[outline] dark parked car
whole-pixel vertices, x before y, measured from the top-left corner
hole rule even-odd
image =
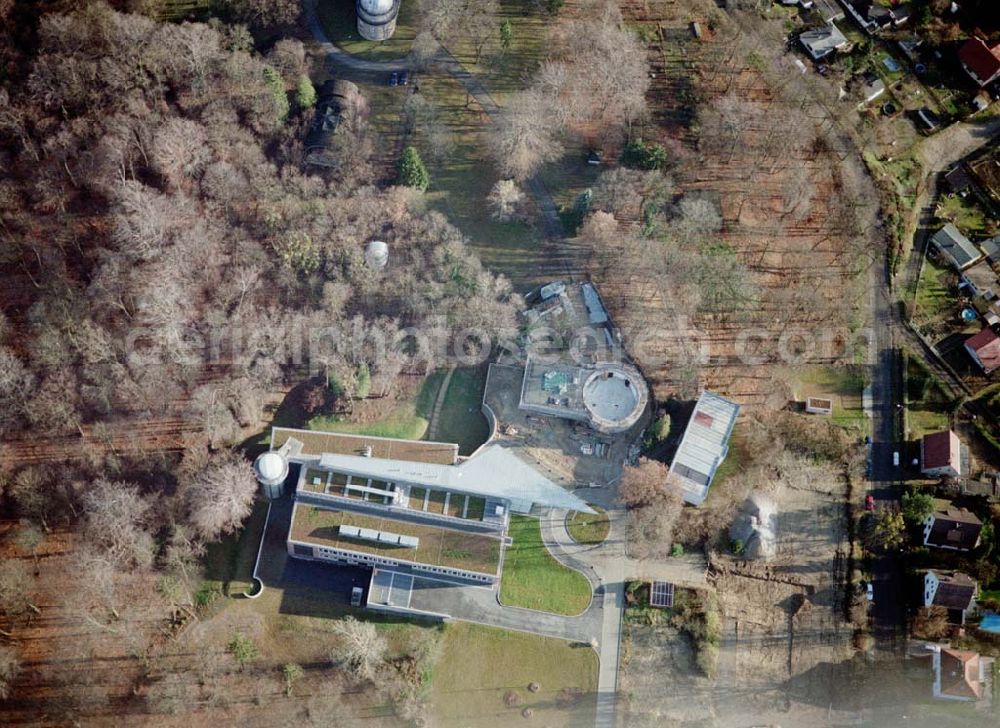
[[[407,70],[403,70],[400,74],[399,79],[399,84],[403,86],[408,85],[409,81],[409,73]]]
[[[389,78],[388,86],[394,87],[398,85],[399,81],[399,76],[397,72],[392,72]]]

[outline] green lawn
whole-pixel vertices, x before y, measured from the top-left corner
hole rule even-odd
[[[950,421],[949,414],[951,407],[951,400],[932,374],[910,352],[906,352],[905,364],[906,374],[907,438],[914,439],[929,433],[948,429]]]
[[[458,444],[460,455],[469,455],[485,442],[489,435],[489,428],[485,417],[480,410],[486,379],[486,369],[481,367],[456,369],[453,375],[442,407],[435,437],[439,441]]]
[[[217,542],[208,545],[203,559],[204,589],[216,591],[231,595],[241,594],[252,586],[253,571],[266,518],[268,507],[267,501],[257,500],[242,529]]]
[[[956,309],[956,299],[950,288],[950,280],[952,276],[950,269],[941,267],[928,259],[924,264],[917,286],[914,315],[914,319],[920,323],[936,320],[949,315]]]
[[[608,516],[601,507],[590,504],[597,513],[593,514],[574,512],[567,522],[567,529],[570,535],[577,543],[586,544],[597,544],[603,542],[607,537],[610,530],[610,522]]]
[[[357,31],[357,20],[354,0],[317,0],[317,16],[329,39],[343,50],[354,55],[371,60],[387,60],[405,57],[409,52],[417,32],[418,14],[418,3],[412,0],[402,2],[395,31],[392,37],[386,41],[380,42],[369,41],[362,38]]]
[[[846,429],[863,429],[866,423],[863,407],[862,395],[865,384],[862,367],[854,365],[818,366],[807,367],[799,371],[793,384],[793,392],[797,400],[802,401],[811,396],[829,398],[833,399],[833,409],[832,422]]]
[[[589,604],[592,592],[589,582],[581,573],[563,566],[551,555],[542,542],[538,520],[527,516],[511,515],[509,534],[514,543],[506,551],[501,579],[501,603],[510,606],[517,606],[565,615],[576,615],[585,610]]]
[[[591,649],[559,640],[460,622],[445,625],[443,648],[432,677],[430,696],[431,710],[435,725],[452,727],[503,728],[519,723],[560,728],[594,724],[598,661]],[[518,706],[507,707],[504,696],[510,691],[515,691],[520,699]],[[532,719],[526,722],[520,715],[526,707],[533,711]],[[536,681],[541,689],[533,693],[526,688]]]
[[[941,197],[936,210],[936,214],[941,224],[952,222],[965,234],[970,237],[986,235],[987,216],[972,196],[964,198],[958,195]]]

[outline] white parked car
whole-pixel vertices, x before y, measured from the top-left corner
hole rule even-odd
[[[866,582],[866,597],[869,602],[874,601],[874,594],[873,585],[871,581]]]

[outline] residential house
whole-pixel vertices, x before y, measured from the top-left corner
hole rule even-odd
[[[974,37],[963,44],[958,53],[959,60],[967,73],[980,87],[984,87],[1000,77],[1000,44],[988,45],[980,38]]]
[[[928,516],[925,522],[923,542],[925,546],[958,551],[970,551],[978,546],[982,527],[981,521],[973,514],[967,510],[949,506],[945,509],[935,511]]]
[[[958,271],[964,270],[983,258],[983,255],[969,239],[957,229],[953,223],[948,223],[930,238],[930,243],[946,261]]]
[[[929,570],[925,573],[923,598],[925,607],[938,606],[948,610],[949,621],[954,624],[964,624],[969,611],[974,608],[978,589],[978,583],[965,573]]]
[[[911,62],[915,63],[919,62],[920,58],[918,51],[923,42],[919,36],[912,34],[896,42],[902,52]]]
[[[873,34],[893,24],[895,20],[891,9],[873,0],[842,0],[845,7],[849,13],[867,33]]]
[[[985,328],[965,341],[964,348],[986,375],[1000,367],[1000,338],[991,328]]]
[[[941,123],[941,119],[929,107],[925,106],[917,110],[916,116],[926,132],[931,133],[938,129]]]
[[[979,246],[989,262],[993,265],[1000,265],[1000,236],[996,236],[981,242]]]
[[[952,430],[925,435],[921,440],[920,450],[921,454],[921,472],[928,477],[959,477],[961,473],[961,444],[958,437]]]
[[[972,180],[963,164],[959,164],[951,168],[944,176],[945,181],[952,192],[963,197],[967,195],[972,185]]]
[[[843,9],[836,0],[814,0],[815,9],[824,23],[830,23],[833,21],[844,19],[845,15]]]
[[[728,453],[728,443],[739,413],[739,405],[716,394],[706,391],[700,395],[669,470],[666,482],[679,488],[684,501],[693,505],[700,505],[706,498],[717,469]]]
[[[340,162],[332,155],[332,147],[335,133],[340,123],[344,109],[358,98],[360,94],[358,87],[352,82],[340,79],[331,79],[325,82],[318,95],[315,114],[312,125],[305,141],[306,162],[313,165],[331,167],[335,166]]]
[[[991,301],[996,298],[995,290],[999,281],[997,275],[993,270],[989,262],[985,260],[980,261],[963,271],[960,276],[959,289],[967,289],[972,298],[980,297]]]
[[[934,645],[932,668],[934,677],[933,694],[935,698],[964,701],[989,701],[992,690],[992,668],[994,659],[982,657],[976,652],[957,650],[951,648]]]
[[[805,31],[799,35],[799,42],[813,60],[821,60],[836,51],[847,47],[849,41],[833,22],[821,27]]]

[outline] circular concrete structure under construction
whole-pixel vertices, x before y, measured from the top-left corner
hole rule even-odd
[[[623,364],[606,363],[598,365],[585,381],[582,390],[583,402],[588,414],[591,426],[598,431],[610,433],[623,432],[633,426],[640,418],[648,402],[648,389],[640,373],[633,367]]]

